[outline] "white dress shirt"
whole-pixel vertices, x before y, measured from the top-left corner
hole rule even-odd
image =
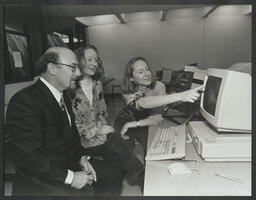
[[[60,100],[61,100],[62,93],[60,92],[53,86],[42,77],[40,77],[40,79],[48,88],[54,96],[61,108]],[[70,127],[71,125],[71,119],[66,107],[65,105],[65,107],[66,113],[68,117],[69,123]]]
[[[84,79],[85,80],[81,80],[80,83],[81,88],[84,93],[89,101],[91,106],[92,106],[93,97],[92,86],[92,79],[88,84],[88,81]]]

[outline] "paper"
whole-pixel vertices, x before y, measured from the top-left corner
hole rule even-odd
[[[14,61],[14,66],[15,68],[19,68],[23,67],[22,59],[21,54],[19,51],[12,51],[12,53]]]

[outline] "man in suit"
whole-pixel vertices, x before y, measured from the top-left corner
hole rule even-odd
[[[16,93],[10,101],[7,111],[7,115],[6,119],[7,129],[11,136],[16,173],[16,177],[13,187],[13,195],[108,195],[119,195],[121,183],[124,175],[117,169],[103,161],[90,159],[90,162],[84,148],[80,144],[80,139],[77,131],[71,106],[69,101],[62,92],[71,85],[69,84],[74,84],[80,73],[76,56],[71,50],[61,47],[52,47],[45,52],[38,62],[38,67],[42,75],[35,84],[24,89]]]

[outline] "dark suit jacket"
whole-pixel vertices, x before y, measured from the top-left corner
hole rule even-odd
[[[12,140],[14,158],[17,174],[19,178],[15,187],[19,194],[22,193],[18,188],[22,188],[24,194],[45,193],[49,195],[59,194],[54,189],[55,186],[61,188],[66,187],[64,184],[67,174],[67,169],[76,170],[81,170],[79,164],[80,157],[85,154],[84,150],[80,144],[80,139],[75,124],[73,112],[68,98],[64,98],[68,110],[71,118],[71,122],[72,126],[70,127],[67,118],[63,114],[59,105],[52,93],[46,86],[45,84],[38,80],[35,84],[24,89],[15,94],[8,105],[6,120],[7,130],[11,134]],[[26,180],[26,184],[30,183],[32,188],[27,188],[31,191],[25,191],[22,179]],[[47,191],[47,186],[53,190],[51,191]],[[39,186],[41,182],[43,185]]]

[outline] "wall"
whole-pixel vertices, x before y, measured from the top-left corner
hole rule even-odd
[[[216,16],[218,17],[207,18],[205,21],[205,39],[204,43],[205,47],[204,56],[203,55],[204,60],[203,62],[206,67],[212,67],[225,68],[230,66],[235,63],[240,62],[251,62],[251,18],[247,16],[240,16],[226,17]]]
[[[181,69],[184,65],[197,62],[200,68],[207,68],[212,67],[225,68],[237,62],[247,62],[251,61],[251,16],[236,12],[225,15],[226,6],[223,12],[223,8],[219,8],[207,18],[203,19],[202,17],[207,8],[179,9],[173,11],[169,11],[167,21],[148,21],[123,24],[115,24],[92,26],[88,27],[89,39],[90,43],[98,47],[101,56],[103,60],[106,76],[114,77],[116,80],[107,85],[106,92],[111,93],[111,84],[119,84],[122,78],[124,66],[131,57],[136,56],[144,56],[148,61],[153,71],[166,67],[174,70]]]
[[[29,36],[29,40],[31,49],[32,57],[32,61],[34,62],[41,56],[42,52],[42,35],[43,33],[42,26],[40,23],[40,10],[41,9],[36,6],[26,6],[22,7],[16,6],[6,6],[5,11],[5,29],[11,30],[19,32],[24,33]]]
[[[33,13],[38,11],[36,10],[32,11],[34,7],[24,7],[21,9],[11,6],[10,7],[6,6],[5,11],[5,29],[24,33],[28,35],[29,35],[30,44],[32,60],[32,66],[33,68],[36,61],[42,53],[42,47],[41,43],[42,32],[37,15],[33,14]],[[10,99],[15,93],[23,88],[28,86],[35,82],[38,78],[33,77],[34,80],[21,82],[18,83],[8,84],[5,85],[5,96],[4,94],[5,102],[5,111],[6,109]],[[28,23],[26,28],[25,29],[24,22]],[[31,15],[29,18],[26,14],[28,14],[27,13]]]

